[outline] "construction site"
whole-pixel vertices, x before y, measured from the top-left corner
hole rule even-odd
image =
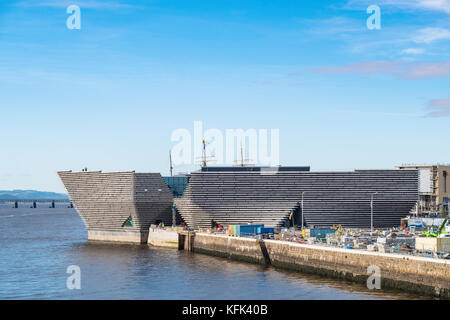
[[[383,177],[383,185],[373,181],[368,185],[379,185],[380,189],[363,190],[356,187],[358,182],[356,179],[350,183],[342,179],[347,175],[340,175],[335,189],[332,188],[335,177],[328,172],[325,180],[326,187],[320,190],[314,189],[313,184],[296,193],[301,195],[299,206],[292,208],[283,223],[274,224],[272,220],[253,219],[250,214],[246,215],[246,224],[240,225],[223,224],[224,219],[218,214],[215,221],[222,222],[221,229],[214,225],[204,231],[232,236],[279,240],[307,244],[348,249],[357,249],[371,252],[392,253],[442,259],[450,259],[450,229],[448,203],[449,196],[447,175],[450,165],[397,165],[398,170],[370,171],[355,171]],[[252,172],[260,168],[242,166],[239,170],[227,168],[202,168],[202,172],[238,171],[242,173],[233,176],[234,181],[243,176],[242,172]],[[417,174],[417,186],[412,183],[410,190],[404,189],[408,182],[404,177],[394,176],[400,171]],[[413,201],[407,204],[396,213],[395,209],[403,199],[393,196],[402,189],[402,198],[409,192]],[[270,182],[252,183],[252,193],[263,194],[258,189],[259,185],[265,188],[271,183],[280,186],[281,182]],[[285,168],[279,167],[277,174],[291,170],[309,172],[309,167],[297,168]],[[273,204],[276,187],[266,194],[265,200]],[[200,228],[205,226],[200,223],[199,212],[191,223]],[[225,186],[223,174],[212,178],[222,186]],[[345,189],[350,185],[356,188],[350,191],[352,200],[345,199],[348,195]],[[233,200],[243,196],[246,188],[239,188],[239,195],[234,194]],[[319,200],[304,196],[308,193],[318,193]],[[195,182],[187,187],[187,198],[195,187]],[[283,192],[281,201],[286,201],[291,194]],[[354,194],[359,194],[363,199],[356,208],[358,200]],[[366,183],[374,177],[365,176],[361,178]],[[391,184],[386,183],[389,174],[393,174]],[[232,209],[225,213],[226,218],[230,220]],[[289,191],[295,189],[295,183],[289,183]],[[382,195],[389,195],[389,199],[395,203],[390,202],[382,203],[387,200]],[[330,215],[333,209],[343,216]],[[202,197],[202,209],[208,201]],[[212,190],[220,190],[219,186],[215,185]],[[269,206],[258,210],[262,213]],[[216,208],[211,208],[208,212],[215,212]],[[179,204],[183,209],[183,202],[179,200]],[[209,184],[202,181],[201,186]],[[263,224],[254,224],[255,220]],[[282,181],[286,182],[287,174]],[[194,172],[193,179],[197,178]],[[314,217],[311,213],[318,214]]]
[[[448,296],[450,285],[450,227],[448,213],[449,192],[447,174],[450,166],[436,165],[402,165],[394,169],[380,169],[345,171],[311,171],[310,166],[288,166],[266,167],[250,165],[241,150],[241,159],[236,166],[209,166],[204,143],[200,170],[185,174],[174,175],[170,160],[170,177],[155,173],[83,171],[79,172],[66,171],[58,172],[76,209],[85,223],[90,241],[103,241],[128,242],[175,248],[265,264],[273,264],[285,267],[359,280],[366,277],[360,262],[367,258],[372,263],[386,261],[386,271],[394,264],[400,263],[397,276],[392,276],[388,285],[404,288],[414,287],[416,291],[426,291],[438,296]],[[271,252],[266,246],[276,246],[276,258],[271,259]],[[423,277],[429,277],[429,282],[424,289],[420,284]],[[402,270],[401,263],[411,264],[407,271]],[[350,254],[356,257],[350,264],[347,259]],[[289,258],[291,249],[297,252]],[[406,271],[412,280],[405,278]],[[447,267],[438,272],[443,264]]]

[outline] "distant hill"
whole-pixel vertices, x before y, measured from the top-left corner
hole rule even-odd
[[[0,199],[69,199],[68,195],[60,193],[31,190],[0,190]]]

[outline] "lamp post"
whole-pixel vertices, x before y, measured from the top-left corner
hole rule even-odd
[[[371,208],[371,232],[373,232],[373,207],[374,195],[378,194],[378,192],[374,192],[376,193],[372,193],[371,196],[371,200],[370,204]]]
[[[301,219],[301,230],[305,229],[304,228],[304,193],[306,192],[302,192],[301,205],[302,212]]]

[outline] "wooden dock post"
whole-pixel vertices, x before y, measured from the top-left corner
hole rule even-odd
[[[180,231],[178,234],[178,250],[180,250],[193,251],[193,247],[195,235],[195,232],[187,231]]]

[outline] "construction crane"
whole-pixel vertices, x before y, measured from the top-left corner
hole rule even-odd
[[[205,140],[206,139],[202,139],[202,155],[201,157],[197,157],[197,163],[199,163],[200,162],[202,167],[207,167],[207,163],[210,162],[215,162],[216,160],[212,159],[215,157],[213,156],[207,156],[206,153],[206,146],[207,144]]]
[[[429,229],[426,231],[422,231],[422,235],[424,235],[427,237],[438,237],[447,233],[445,230],[445,226],[446,226],[448,221],[448,217],[447,216],[437,231],[432,230],[434,229]]]

